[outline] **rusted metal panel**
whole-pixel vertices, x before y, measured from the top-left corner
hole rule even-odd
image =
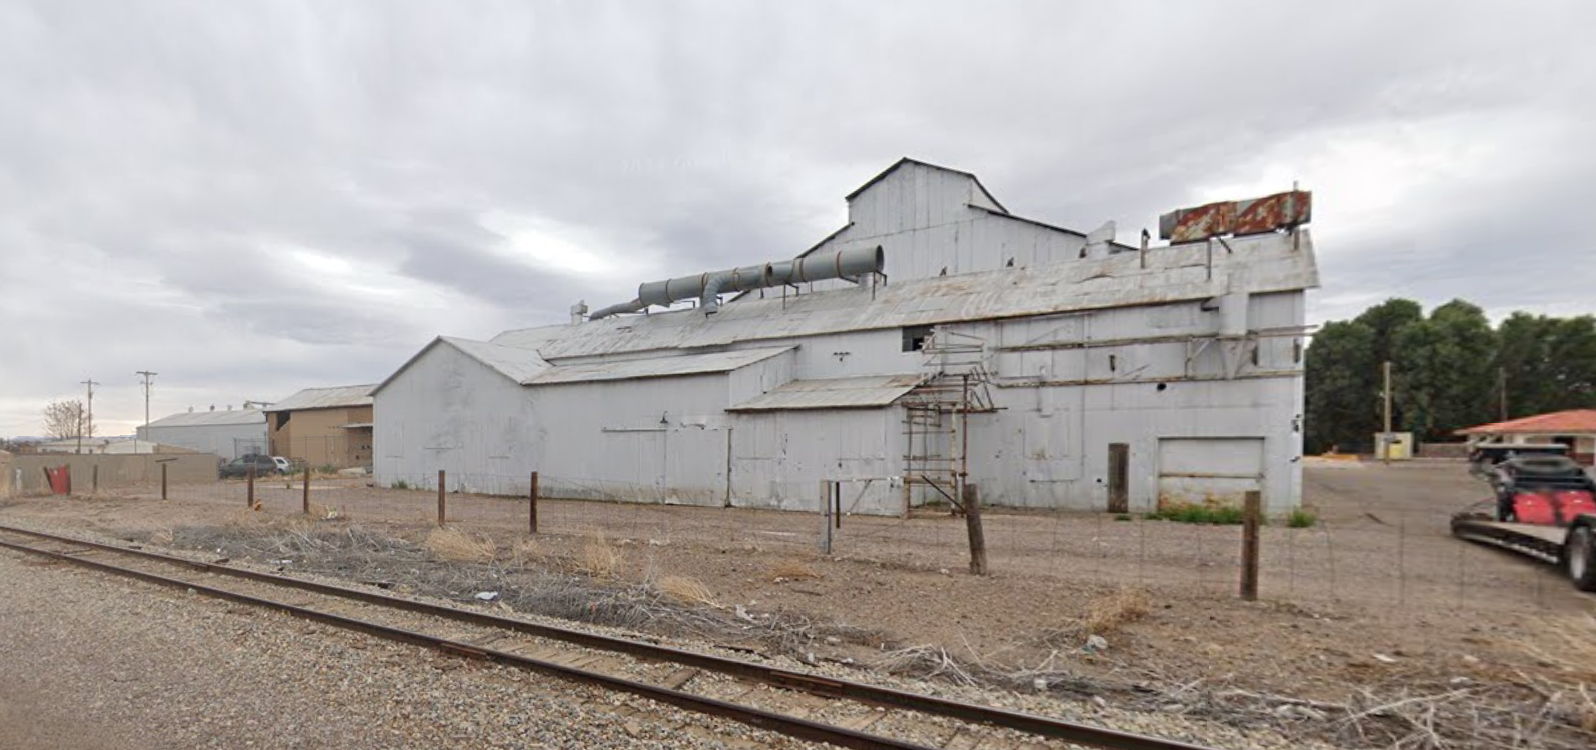
[[[1236,222],[1236,203],[1227,201],[1185,209],[1180,209],[1160,216],[1160,233],[1162,238],[1175,242],[1187,242],[1230,233]]]
[[[1233,232],[1237,236],[1263,233],[1307,223],[1311,220],[1311,193],[1307,191],[1289,191],[1257,199],[1238,201]]]
[[[1197,207],[1178,209],[1160,216],[1160,237],[1176,243],[1197,241],[1229,234],[1240,236],[1264,233],[1308,223],[1311,218],[1311,191],[1289,191],[1260,198],[1212,203]]]

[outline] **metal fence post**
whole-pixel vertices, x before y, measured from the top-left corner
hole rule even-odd
[[[529,496],[529,533],[534,534],[538,534],[538,508],[539,472],[534,471],[530,473]]]
[[[91,494],[97,494],[98,488],[98,464],[96,463],[92,465],[91,472]]]
[[[446,475],[445,470],[441,469],[438,471],[437,494],[437,523],[439,527],[443,527],[445,523],[446,511],[446,506],[445,485]]]
[[[1259,563],[1260,542],[1259,530],[1261,511],[1261,491],[1251,490],[1245,493],[1243,527],[1243,549],[1242,574],[1240,586],[1240,595],[1243,600],[1256,601],[1258,593]]]

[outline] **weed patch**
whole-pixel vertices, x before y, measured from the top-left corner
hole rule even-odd
[[[1243,509],[1232,506],[1214,506],[1190,504],[1171,505],[1146,515],[1148,520],[1165,520],[1183,523],[1223,525],[1241,524],[1244,519]]]

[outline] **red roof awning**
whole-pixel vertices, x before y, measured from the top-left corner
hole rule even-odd
[[[1491,423],[1457,430],[1454,434],[1467,435],[1512,434],[1555,434],[1562,435],[1596,433],[1596,409],[1576,409],[1537,415],[1503,422]]]

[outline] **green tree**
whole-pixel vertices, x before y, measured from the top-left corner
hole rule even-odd
[[[1454,300],[1434,309],[1427,319],[1402,326],[1393,339],[1395,396],[1402,409],[1401,425],[1422,440],[1449,440],[1454,429],[1488,421],[1492,415],[1491,400],[1498,338],[1480,307],[1461,300]]]
[[[1345,448],[1366,443],[1378,426],[1374,359],[1374,331],[1368,326],[1355,321],[1325,323],[1306,352],[1305,371],[1305,450],[1318,454],[1337,446]]]
[[[1499,345],[1496,357],[1493,390],[1493,416],[1500,419],[1502,386],[1507,390],[1508,419],[1552,411],[1596,406],[1596,319],[1586,316],[1562,319],[1516,312],[1503,321],[1498,330]]]
[[[1372,331],[1371,354],[1372,361],[1377,365],[1382,362],[1395,359],[1393,347],[1396,339],[1403,327],[1424,320],[1423,308],[1417,301],[1401,298],[1390,298],[1379,304],[1372,306],[1357,317],[1354,321],[1368,327]]]

